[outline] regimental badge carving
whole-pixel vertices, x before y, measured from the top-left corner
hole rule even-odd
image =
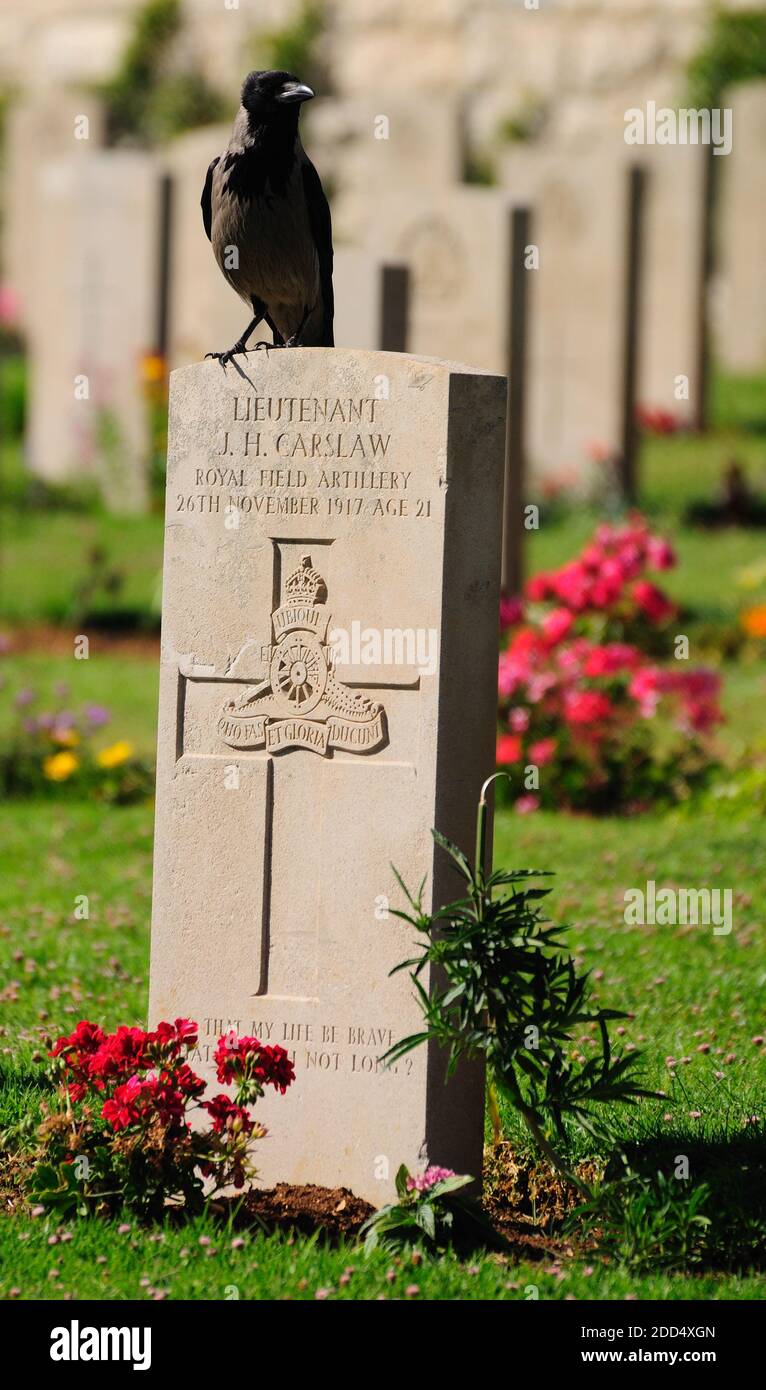
[[[259,685],[249,687],[239,699],[230,699],[225,704],[217,727],[219,736],[230,747],[240,750],[264,748],[272,754],[294,748],[305,748],[325,756],[335,749],[365,754],[383,745],[387,736],[385,708],[362,692],[354,692],[336,679],[326,638],[331,616],[325,607],[327,592],[323,577],[313,568],[310,555],[303,555],[297,568],[288,577],[284,585],[285,600],[271,615],[273,642],[266,653],[269,673]]]
[[[407,229],[399,244],[400,257],[410,264],[418,290],[430,301],[447,301],[452,299],[459,289],[464,278],[463,267],[467,258],[465,249],[447,222],[438,215],[430,215],[423,218]]]

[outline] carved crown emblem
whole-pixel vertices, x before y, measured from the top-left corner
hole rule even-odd
[[[304,554],[295,570],[287,577],[284,588],[287,602],[291,604],[312,603],[324,603],[327,596],[325,581],[320,574],[312,565],[311,558],[308,554]]]

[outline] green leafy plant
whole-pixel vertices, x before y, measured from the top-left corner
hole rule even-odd
[[[707,1185],[692,1186],[687,1182],[660,1172],[650,1176],[629,1171],[618,1181],[605,1182],[591,1198],[571,1213],[567,1227],[578,1241],[591,1241],[594,1252],[638,1273],[658,1270],[686,1269],[700,1261],[703,1255],[706,1232],[711,1223],[704,1211],[710,1195]]]
[[[19,440],[23,437],[27,408],[27,377],[25,360],[21,354],[12,352],[6,354],[4,342],[0,336],[0,438],[7,440]]]
[[[463,181],[469,184],[486,187],[495,186],[498,182],[496,168],[492,156],[489,152],[474,149],[468,152],[465,159],[463,170]]]
[[[450,857],[467,890],[466,896],[430,913],[422,907],[423,885],[414,896],[396,874],[409,905],[409,911],[393,911],[421,937],[420,953],[401,962],[391,972],[409,969],[423,1015],[425,1028],[400,1040],[384,1056],[389,1065],[424,1043],[434,1042],[448,1051],[447,1076],[453,1074],[461,1058],[480,1058],[488,1065],[496,1136],[500,1135],[498,1096],[504,1097],[522,1116],[535,1142],[551,1163],[582,1191],[585,1185],[569,1171],[551,1138],[567,1146],[567,1119],[595,1137],[599,1133],[593,1107],[608,1102],[630,1102],[657,1094],[643,1088],[635,1077],[639,1053],[613,1055],[606,1024],[627,1016],[623,1011],[596,1007],[589,1002],[588,973],[579,973],[572,957],[560,941],[564,927],[552,925],[541,914],[539,904],[549,891],[533,882],[546,875],[533,869],[486,871],[486,786],[478,803],[476,860],[473,868],[464,852],[434,829],[434,840]],[[586,1061],[578,1061],[572,1033],[589,1027],[600,1046]],[[427,966],[431,969],[430,990],[420,979]]]
[[[97,89],[105,103],[108,141],[112,144],[128,140],[150,145],[171,137],[187,129],[222,119],[228,109],[220,94],[213,89],[198,70],[188,67],[182,72],[169,70],[174,48],[183,28],[182,0],[148,0],[135,14],[131,33],[114,76]]]
[[[328,86],[328,77],[318,53],[318,47],[324,32],[326,20],[323,6],[315,0],[306,0],[293,19],[281,28],[258,36],[254,48],[254,61],[265,68],[295,73],[315,89],[320,89],[326,94]]]
[[[720,11],[714,15],[707,39],[701,48],[692,58],[687,69],[689,99],[695,106],[712,108],[719,104],[726,88],[736,83],[766,76],[766,9],[735,13]]]
[[[382,1208],[367,1219],[361,1230],[366,1255],[381,1247],[393,1250],[413,1245],[421,1246],[427,1253],[435,1253],[448,1247],[455,1247],[464,1252],[482,1245],[497,1245],[502,1243],[476,1200],[463,1190],[475,1180],[469,1175],[459,1175],[448,1169],[432,1166],[419,1176],[412,1176],[405,1165],[401,1165],[395,1178],[398,1201]]]
[[[541,135],[549,116],[549,103],[538,93],[527,90],[518,106],[501,120],[498,127],[498,135],[501,140],[510,143],[524,143],[533,141]]]

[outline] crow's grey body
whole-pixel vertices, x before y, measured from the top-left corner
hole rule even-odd
[[[303,149],[297,129],[298,106],[275,107],[267,113],[242,106],[237,115],[227,149],[210,165],[202,198],[203,218],[218,266],[231,286],[253,310],[254,321],[236,348],[243,351],[243,342],[261,317],[272,327],[276,344],[333,345],[332,244],[330,214],[318,175]],[[289,74],[253,74],[259,78],[277,79],[298,84]]]

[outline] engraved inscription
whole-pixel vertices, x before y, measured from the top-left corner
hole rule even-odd
[[[411,1055],[388,1067],[380,1059],[397,1039],[392,1027],[342,1024],[323,1021],[304,1021],[281,1019],[246,1019],[226,1017],[207,1017],[202,1020],[200,1042],[190,1057],[191,1064],[211,1064],[219,1038],[230,1032],[257,1036],[262,1043],[283,1045],[297,1070],[367,1076],[377,1075],[409,1077],[415,1064]]]
[[[244,517],[353,518],[379,520],[410,518],[428,520],[432,515],[432,497],[416,494],[412,468],[396,466],[396,449],[390,421],[391,400],[374,397],[346,398],[282,397],[236,394],[231,399],[231,414],[210,442],[210,461],[204,466],[197,465],[181,483],[183,490],[175,493],[175,511],[180,514],[230,515],[233,508]]]

